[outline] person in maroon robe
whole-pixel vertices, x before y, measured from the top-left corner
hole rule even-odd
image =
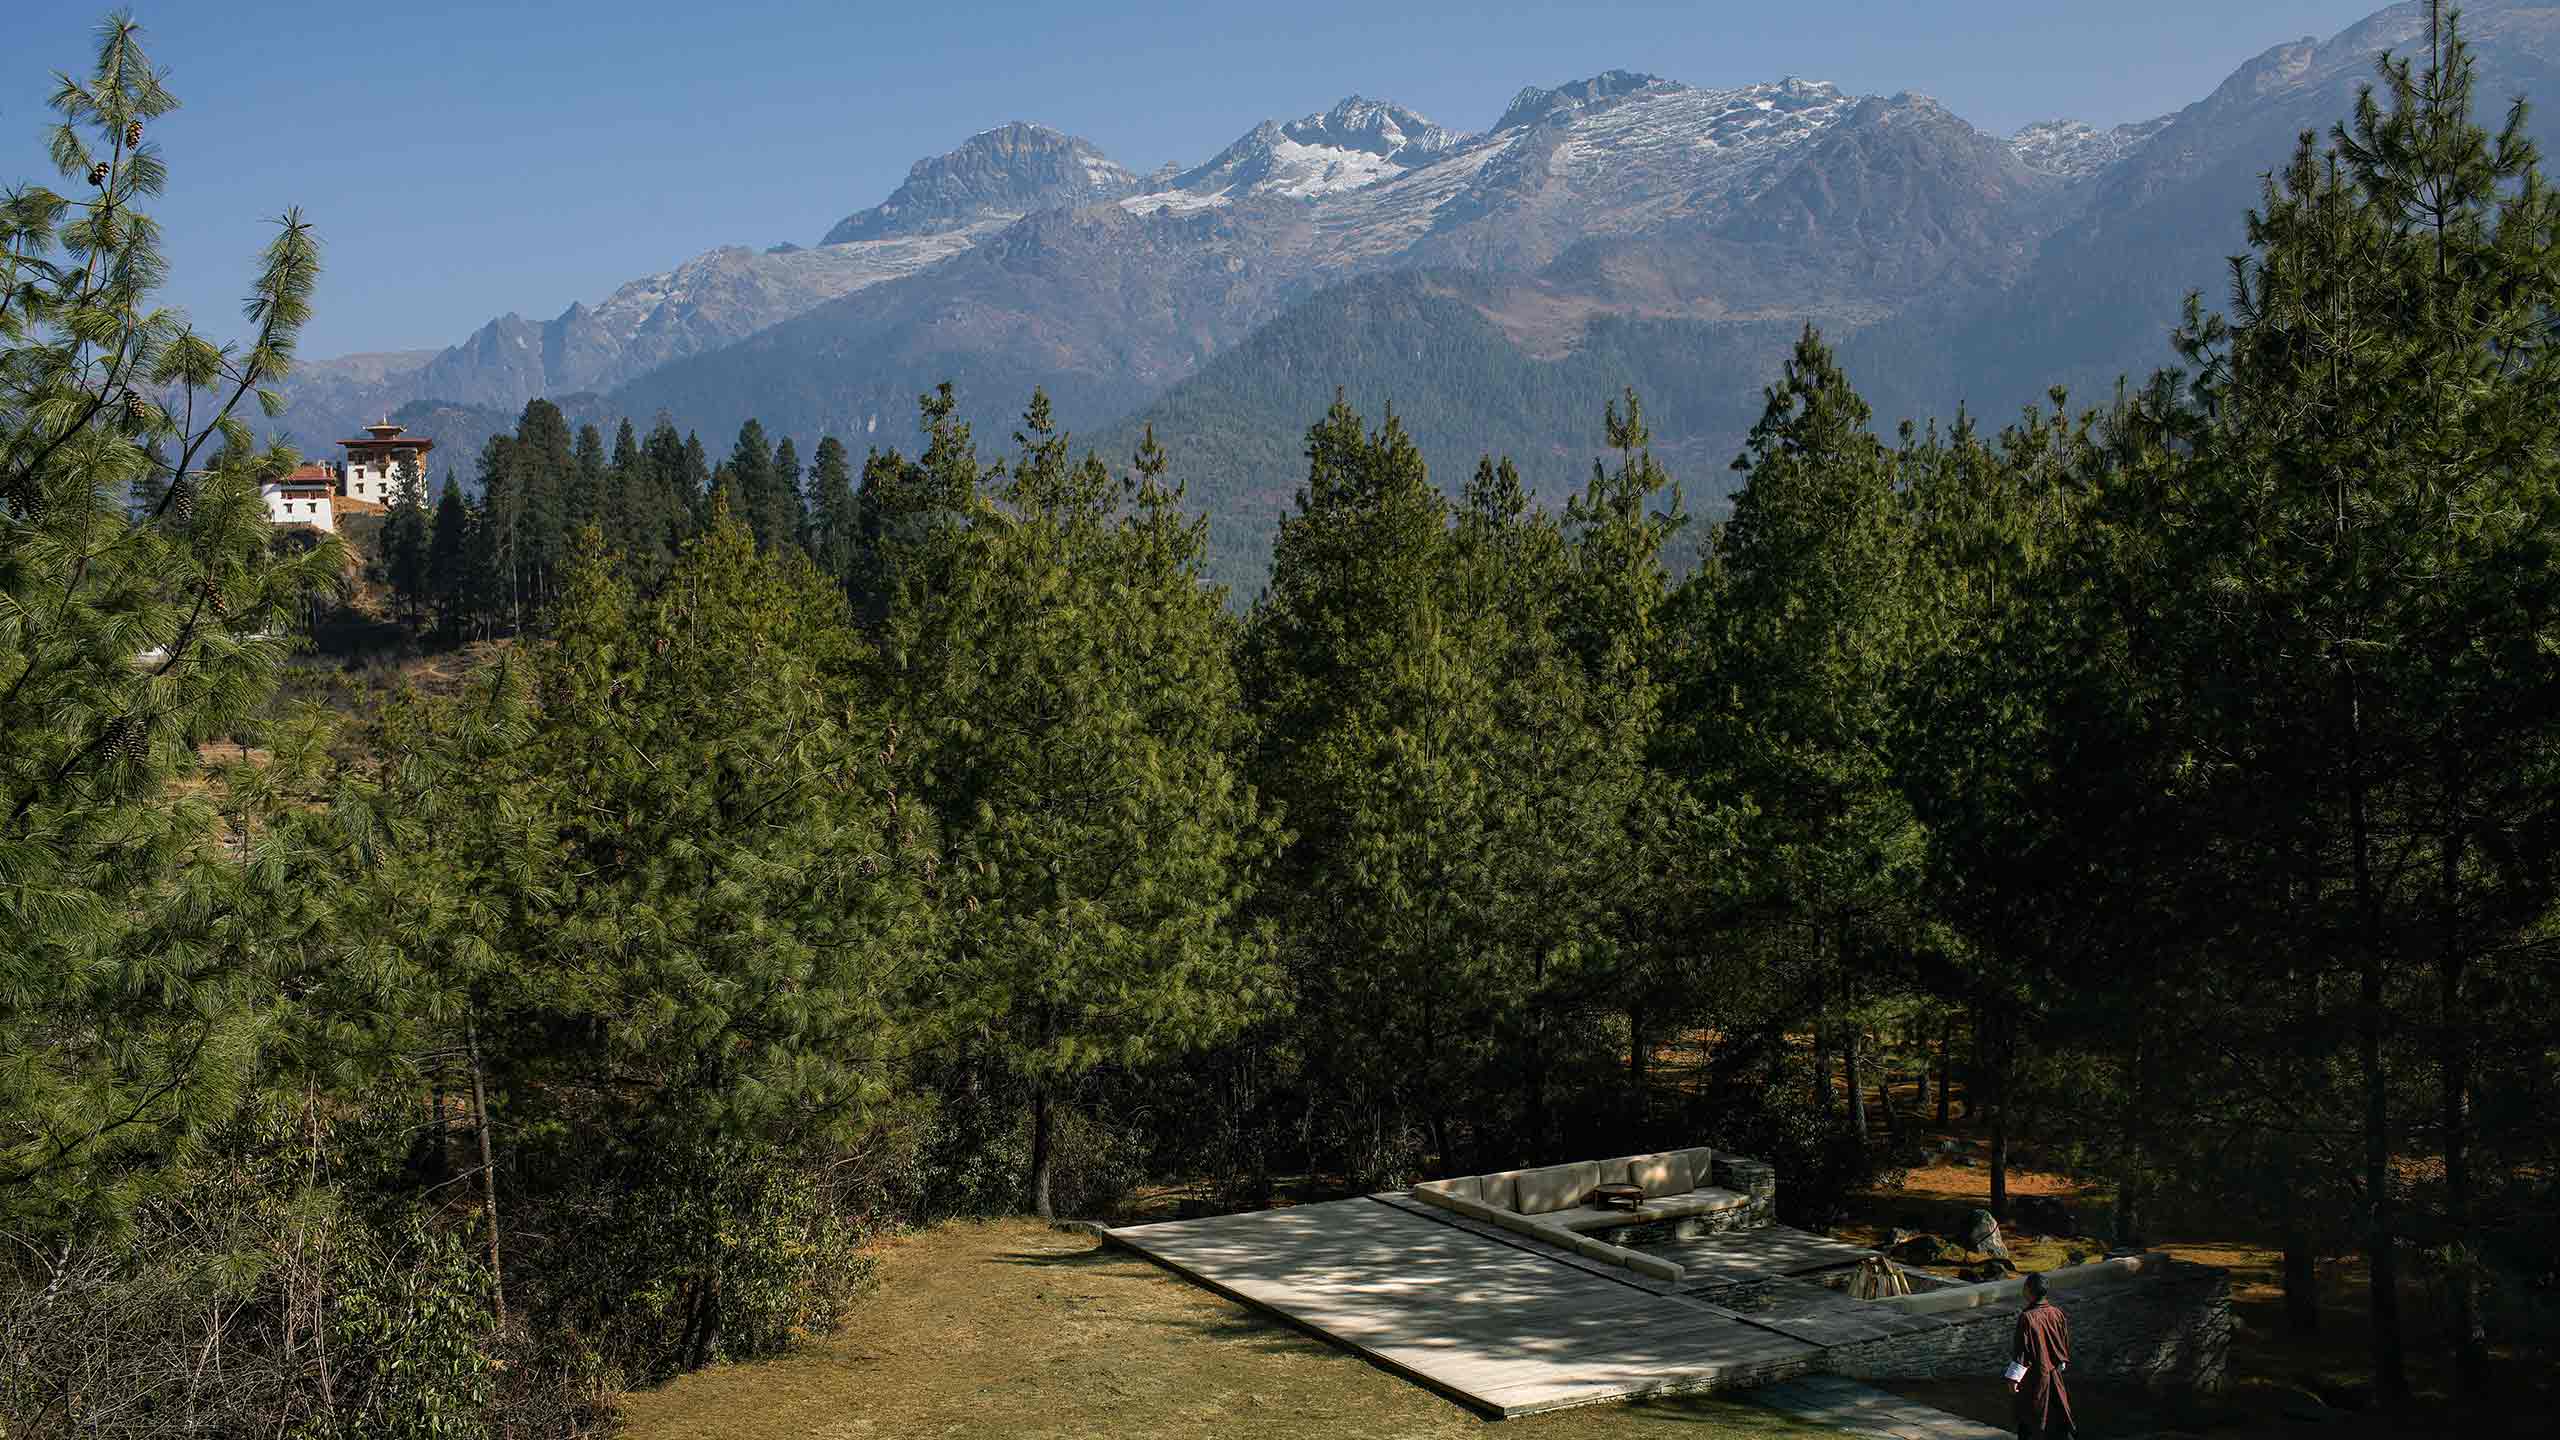
[[[2039,1273],[2029,1273],[2024,1281],[2028,1306],[2019,1316],[2013,1342],[2013,1361],[2025,1369],[2024,1377],[2012,1381],[2015,1412],[2022,1440],[2039,1440],[2039,1436],[2077,1436],[2063,1373],[2070,1359],[2069,1324],[2063,1311],[2048,1300],[2045,1278]]]

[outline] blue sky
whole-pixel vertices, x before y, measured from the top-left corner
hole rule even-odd
[[[2380,0],[1603,0],[1575,5],[1307,0],[1215,7],[1134,0],[1111,4],[605,0],[454,0],[431,6],[288,0],[135,0],[152,51],[185,107],[157,128],[173,177],[160,209],[176,274],[165,297],[227,335],[266,219],[299,204],[319,226],[328,262],[306,355],[445,345],[507,309],[539,318],[719,244],[813,243],[836,218],[884,199],[914,160],[1009,119],[1029,119],[1088,137],[1133,170],[1200,161],[1263,118],[1294,118],[1354,92],[1405,104],[1454,129],[1483,129],[1519,88],[1629,67],[1704,86],[1803,76],[1863,93],[1924,92],[1999,134],[2056,115],[2117,124],[2199,99],[2248,56],[2301,35],[2331,36],[2380,6]],[[54,69],[86,70],[102,2],[13,0],[0,62],[0,183],[52,178],[41,145]]]

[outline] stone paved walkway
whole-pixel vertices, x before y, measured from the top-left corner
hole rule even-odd
[[[1783,1412],[1864,1440],[2010,1440],[2012,1433],[1912,1402],[1848,1378],[1818,1374],[1760,1386],[1748,1392],[1749,1398]]]

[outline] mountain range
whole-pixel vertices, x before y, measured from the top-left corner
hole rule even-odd
[[[1729,458],[1797,328],[1810,321],[1832,335],[1883,424],[1970,409],[1997,418],[2065,383],[2086,400],[2170,360],[2166,337],[2189,290],[2218,297],[2248,209],[2301,136],[2346,118],[2379,53],[2424,44],[2424,4],[2383,9],[2337,36],[2275,45],[2178,113],[2109,128],[2062,119],[1992,136],[1921,93],[1865,97],[1801,78],[1718,90],[1623,70],[1516,94],[1487,132],[1455,133],[1398,104],[1356,96],[1297,120],[1264,122],[1195,166],[1137,174],[1084,140],[1027,122],[1008,123],[916,164],[892,196],[833,225],[815,245],[717,249],[540,322],[503,315],[446,351],[358,355],[306,365],[289,388],[293,434],[311,445],[384,411],[436,434],[461,459],[538,394],[582,418],[671,416],[718,453],[750,414],[775,433],[910,446],[917,393],[950,378],[985,435],[1004,435],[1034,385],[1047,387],[1059,417],[1117,457],[1151,423],[1219,535],[1219,576],[1250,592],[1264,573],[1268,535],[1299,476],[1298,439],[1340,386],[1375,417],[1391,403],[1451,485],[1486,451],[1512,453],[1538,492],[1553,499],[1587,473],[1604,400],[1633,384],[1697,503],[1723,495]],[[2464,11],[2487,99],[2551,94],[2560,62],[2560,2],[2474,0]]]

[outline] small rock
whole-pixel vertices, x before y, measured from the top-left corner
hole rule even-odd
[[[1965,1238],[1966,1248],[1972,1252],[1987,1254],[2005,1261],[2012,1258],[2003,1238],[1998,1222],[1987,1209],[1975,1209],[1969,1217]]]

